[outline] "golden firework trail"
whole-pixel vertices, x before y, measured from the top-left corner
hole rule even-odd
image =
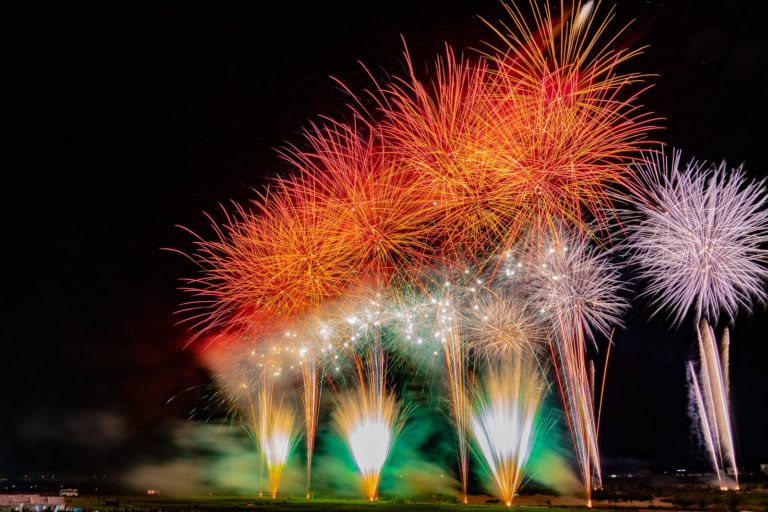
[[[468,361],[464,343],[460,333],[460,323],[453,313],[451,299],[447,297],[442,305],[438,305],[441,309],[440,318],[444,358],[447,371],[451,403],[457,438],[460,473],[464,504],[468,502],[467,492],[468,482],[468,461],[467,438],[465,430],[467,410],[467,398],[466,385]]]
[[[280,399],[275,401],[275,383],[273,377],[264,371],[257,390],[250,390],[243,384],[249,411],[249,427],[256,440],[264,462],[267,468],[271,495],[275,497],[279,489],[282,472],[289,458],[298,439],[299,429],[295,422],[294,411]]]
[[[375,501],[378,497],[378,489],[382,470],[397,436],[402,426],[403,418],[400,405],[392,393],[386,389],[385,354],[380,344],[376,343],[366,351],[365,359],[356,355],[354,360],[356,373],[356,390],[340,397],[335,417],[337,425],[347,444],[359,471],[364,494],[369,501]]]
[[[492,476],[496,495],[509,507],[526,474],[526,468],[534,443],[541,427],[540,412],[546,393],[546,384],[539,365],[531,354],[498,364],[491,364],[483,377],[471,389],[472,402],[469,423],[475,446],[483,462]]]

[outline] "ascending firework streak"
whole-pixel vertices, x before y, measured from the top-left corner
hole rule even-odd
[[[281,474],[297,440],[299,430],[296,424],[293,411],[280,400],[276,402],[274,398],[275,387],[274,380],[264,372],[259,383],[259,388],[255,397],[246,389],[248,399],[250,427],[255,437],[268,472],[271,493],[274,498],[279,490]]]
[[[739,489],[738,478],[730,416],[728,362],[729,339],[728,330],[724,331],[719,351],[716,342],[715,333],[705,320],[701,320],[698,330],[699,362],[697,373],[693,362],[688,362],[688,372],[691,385],[692,398],[699,421],[702,435],[712,466],[715,471],[721,490]],[[732,484],[727,477],[729,471],[733,476]]]
[[[381,472],[402,425],[403,418],[401,414],[400,405],[393,395],[386,390],[385,355],[378,342],[366,352],[367,362],[359,356],[355,356],[357,390],[340,398],[336,418],[337,425],[346,441],[360,473],[364,494],[371,502],[377,499]]]
[[[593,390],[590,385],[590,379],[587,371],[584,332],[580,325],[571,325],[558,320],[560,331],[555,333],[553,356],[556,360],[557,375],[566,410],[566,414],[587,498],[587,506],[591,508],[591,493],[593,489],[601,487],[601,475],[593,397]]]
[[[541,424],[540,411],[545,394],[546,386],[540,369],[530,355],[526,357],[520,357],[503,365],[491,366],[480,383],[472,387],[472,410],[469,414],[469,425],[478,451],[492,476],[497,495],[507,506],[511,506],[514,497],[523,480],[528,460]]]
[[[456,434],[459,469],[459,477],[462,487],[462,499],[467,502],[468,466],[468,455],[466,435],[466,393],[467,357],[466,343],[461,331],[462,322],[461,313],[469,295],[474,295],[481,287],[479,281],[467,286],[463,279],[451,280],[451,271],[445,274],[437,273],[416,286],[412,284],[396,297],[391,300],[393,311],[387,318],[393,328],[401,332],[399,349],[410,350],[428,349],[434,357],[441,356],[444,363],[448,390],[448,402]]]
[[[289,337],[293,336],[299,343],[297,350],[301,369],[302,391],[301,395],[305,428],[306,460],[306,496],[308,500],[311,496],[312,461],[314,450],[319,410],[319,404],[322,388],[321,364],[323,356],[331,353],[335,347],[332,342],[337,340],[338,336],[330,322],[323,319],[319,315],[309,315],[295,325],[296,330],[285,333]]]
[[[306,490],[306,496],[308,500],[311,496],[311,488],[312,460],[314,449],[319,410],[319,402],[321,390],[320,378],[315,360],[308,360],[302,366],[302,381],[303,385],[302,404],[304,409],[305,427],[306,455],[306,469],[307,473]]]
[[[467,409],[466,398],[466,389],[467,363],[466,352],[460,330],[460,323],[458,317],[455,313],[450,294],[437,304],[440,329],[439,333],[442,338],[444,356],[448,378],[451,401],[451,405],[456,431],[461,480],[464,504],[468,502],[467,494],[468,478],[468,463],[467,442],[465,430]]]

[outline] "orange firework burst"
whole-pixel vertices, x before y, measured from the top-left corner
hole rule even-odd
[[[518,7],[506,6],[512,22],[510,26],[500,22],[500,29],[493,28],[506,45],[505,49],[492,48],[488,56],[495,64],[494,87],[498,106],[491,120],[506,162],[503,166],[519,177],[521,186],[516,190],[522,216],[515,219],[518,230],[530,230],[535,236],[552,231],[554,218],[564,219],[583,229],[587,220],[595,220],[602,228],[612,208],[612,194],[628,181],[627,161],[637,158],[645,143],[645,132],[653,127],[654,120],[640,110],[636,100],[641,90],[634,87],[643,78],[639,74],[621,74],[616,67],[638,54],[638,50],[615,50],[610,46],[621,32],[611,37],[606,36],[607,26],[613,16],[611,12],[601,23],[592,24],[593,4],[591,0],[583,4],[577,2],[569,14],[561,1],[560,12],[566,13],[559,20],[553,17],[548,7],[540,8],[531,3],[535,25],[530,26]]]
[[[405,55],[410,71],[409,79],[402,79],[382,90],[383,130],[391,151],[396,153],[402,164],[418,174],[431,199],[433,222],[432,243],[442,241],[447,256],[459,250],[461,257],[470,257],[487,252],[492,242],[503,237],[517,207],[512,192],[516,187],[517,177],[498,167],[500,147],[493,140],[488,69],[483,58],[470,62],[457,58],[451,49],[447,48],[445,58],[436,61],[436,75],[431,85],[425,84],[416,77],[407,50]]]
[[[385,280],[401,268],[409,268],[422,261],[428,249],[425,240],[427,220],[423,214],[427,202],[418,189],[414,174],[396,165],[390,155],[383,151],[378,128],[369,124],[355,122],[352,126],[330,121],[325,127],[314,125],[304,134],[310,150],[302,151],[293,146],[283,156],[300,170],[300,174],[286,182],[297,201],[319,206],[319,212],[331,221],[335,230],[332,238],[345,246],[342,250],[351,250],[354,254],[353,266],[378,280]]]
[[[442,255],[451,259],[484,261],[499,244],[506,248],[523,237],[538,243],[563,220],[586,232],[588,220],[603,228],[611,211],[614,192],[629,180],[626,161],[634,157],[653,121],[636,106],[638,74],[619,74],[616,67],[638,52],[603,47],[607,22],[592,24],[592,2],[574,8],[560,20],[553,19],[549,10],[531,6],[536,24],[528,25],[518,8],[508,7],[512,23],[496,30],[507,48],[494,48],[471,62],[456,57],[450,49],[437,62],[435,79],[428,85],[416,78],[408,53],[409,77],[379,88],[380,122],[365,121],[359,113],[351,125],[330,121],[323,128],[313,125],[306,135],[308,151],[291,147],[283,154],[300,172],[276,183],[276,191],[259,198],[256,214],[239,208],[211,242],[200,240],[194,259],[202,266],[202,276],[189,281],[186,289],[198,297],[190,306],[196,327],[237,326],[250,322],[255,312],[288,316],[310,309],[348,289],[362,279],[386,286],[396,273],[424,267],[427,256]]]
[[[320,206],[310,201],[298,202],[288,191],[284,182],[278,180],[276,192],[264,195],[256,204],[258,211],[253,213],[237,206],[235,215],[229,216],[223,227],[214,226],[217,236],[214,241],[197,240],[197,252],[192,256],[201,268],[201,276],[187,281],[186,290],[198,298],[188,304],[188,311],[193,311],[196,326],[205,330],[221,325],[241,329],[250,325],[254,317],[271,314],[290,316],[318,305],[325,299],[337,295],[349,285],[355,274],[352,264],[356,257],[355,247],[339,239],[336,219],[326,215]]]

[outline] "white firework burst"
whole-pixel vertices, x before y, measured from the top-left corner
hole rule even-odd
[[[550,237],[550,241],[545,244],[536,262],[537,268],[531,274],[533,278],[530,283],[531,294],[534,302],[541,308],[541,312],[556,318],[558,325],[582,329],[587,338],[594,339],[595,334],[601,334],[608,337],[613,326],[622,325],[622,315],[629,306],[622,294],[625,287],[616,265],[609,260],[608,254],[588,245],[582,240],[561,233]]]
[[[690,312],[714,322],[724,313],[732,323],[741,308],[751,312],[754,302],[766,302],[765,282],[768,277],[768,215],[764,182],[747,179],[741,167],[729,170],[724,162],[717,166],[707,166],[704,162],[690,161],[681,170],[679,150],[668,161],[663,153],[647,155],[639,169],[638,205],[630,217],[628,242],[633,252],[631,259],[639,268],[639,275],[647,284],[644,294],[652,298],[656,313],[667,309],[674,323],[679,325]]]

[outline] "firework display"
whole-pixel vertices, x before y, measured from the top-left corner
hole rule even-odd
[[[280,154],[293,171],[276,179],[248,207],[234,206],[209,238],[197,236],[191,257],[200,271],[183,285],[192,298],[182,309],[196,333],[227,340],[204,357],[227,396],[251,430],[265,462],[274,496],[303,424],[307,499],[312,496],[313,459],[327,388],[335,404],[334,423],[355,464],[366,499],[377,500],[390,453],[408,417],[402,389],[412,380],[425,379],[450,418],[455,440],[456,480],[461,501],[468,503],[474,459],[490,475],[485,483],[507,506],[527,479],[534,445],[548,435],[542,411],[546,400],[558,406],[572,455],[567,469],[579,476],[587,506],[602,483],[599,437],[599,410],[594,360],[607,351],[629,305],[629,272],[635,271],[657,310],[668,309],[676,327],[692,312],[699,324],[699,363],[687,365],[692,394],[705,444],[721,487],[727,488],[725,472],[737,473],[728,395],[727,348],[718,351],[710,324],[768,299],[768,214],[764,184],[749,181],[741,171],[692,162],[681,169],[679,152],[669,162],[649,138],[656,121],[639,106],[643,75],[620,72],[638,52],[615,47],[621,31],[610,34],[611,11],[605,17],[591,1],[552,9],[531,4],[530,12],[509,6],[507,20],[488,24],[499,41],[466,58],[448,46],[427,77],[420,77],[411,55],[406,51],[407,76],[378,81],[364,97],[350,93],[349,116],[344,122],[326,118],[309,124],[300,142],[287,145]]]

